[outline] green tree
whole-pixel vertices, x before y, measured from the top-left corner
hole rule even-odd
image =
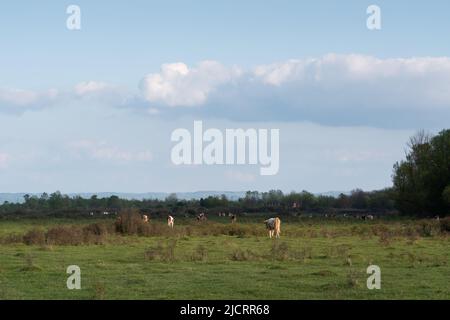
[[[446,200],[446,194],[445,189],[450,183],[450,129],[441,131],[438,135],[432,137],[422,131],[410,139],[405,161],[397,162],[394,166],[393,181],[395,198],[397,207],[403,214],[423,216],[438,214],[448,214],[450,211],[450,205]]]

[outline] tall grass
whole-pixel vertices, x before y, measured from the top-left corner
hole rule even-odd
[[[240,222],[234,224],[221,222],[207,221],[200,223],[193,221],[184,220],[182,224],[176,224],[174,229],[168,227],[165,222],[157,221],[144,222],[138,211],[134,210],[127,210],[120,213],[117,220],[113,223],[111,220],[88,224],[69,224],[51,225],[47,230],[34,228],[22,234],[15,233],[7,234],[0,238],[0,244],[23,243],[27,245],[34,245],[42,247],[56,245],[100,245],[112,241],[118,242],[124,236],[131,235],[145,237],[188,238],[192,236],[232,236],[240,238],[252,238],[267,237],[267,231],[262,223]],[[378,238],[380,244],[384,246],[390,246],[392,242],[401,239],[407,240],[409,244],[414,244],[418,239],[423,238],[450,235],[450,217],[438,221],[434,220],[386,221],[381,220],[368,222],[352,221],[339,222],[333,221],[327,226],[323,221],[309,221],[305,223],[299,220],[283,224],[283,237],[322,238],[333,238],[353,236],[357,236],[365,240],[374,237]],[[255,257],[248,253],[236,252],[236,260],[240,260]],[[285,249],[282,245],[276,251],[278,256]]]

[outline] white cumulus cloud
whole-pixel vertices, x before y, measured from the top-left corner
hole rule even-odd
[[[178,63],[162,64],[160,73],[152,73],[147,75],[141,82],[141,88],[144,98],[151,102],[159,102],[171,106],[193,106],[200,105],[206,102],[210,93],[222,84],[230,82],[233,78],[240,74],[239,70],[235,68],[228,68],[217,62],[213,61],[203,61],[193,68],[189,68],[185,63]]]
[[[257,66],[251,69],[228,67],[218,62],[205,61],[192,68],[182,63],[164,64],[160,72],[147,75],[141,82],[142,96],[153,106],[163,107],[203,106],[195,110],[178,108],[178,113],[201,112],[205,115],[247,121],[255,120],[310,121],[324,124],[339,125],[363,125],[389,127],[403,126],[420,127],[441,127],[446,125],[443,119],[450,117],[450,57],[422,57],[381,59],[371,56],[352,54],[343,55],[330,54],[315,58],[295,59]]]

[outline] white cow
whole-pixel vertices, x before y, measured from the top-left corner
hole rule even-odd
[[[168,226],[171,228],[175,227],[174,226],[174,219],[170,214],[167,219]]]

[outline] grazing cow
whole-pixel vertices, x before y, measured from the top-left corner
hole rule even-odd
[[[149,219],[148,221],[148,216],[146,215],[142,215],[142,220],[144,223],[148,223]]]
[[[231,222],[232,224],[236,222],[237,220],[237,216],[233,214],[231,217]]]
[[[198,220],[196,221],[203,221],[207,220],[207,218],[205,214],[206,213],[199,213],[201,214],[197,215],[196,219]]]
[[[278,217],[274,218],[271,218],[267,220],[264,221],[269,232],[269,237],[271,238],[275,235],[276,239],[280,237],[280,233],[281,221]]]
[[[439,215],[437,215],[433,218],[437,221],[440,221],[440,219]]]
[[[175,227],[174,226],[174,219],[170,214],[167,219],[168,226],[171,228]]]
[[[374,216],[372,215],[367,215],[366,218],[366,220],[373,220],[374,218]]]

